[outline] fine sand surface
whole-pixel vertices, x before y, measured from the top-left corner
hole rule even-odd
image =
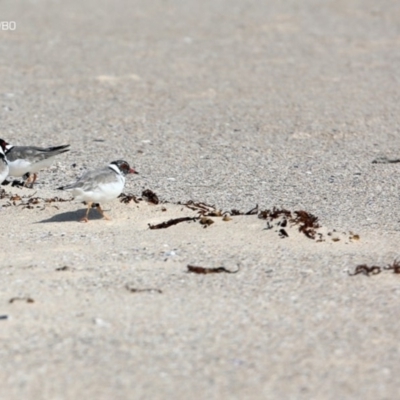
[[[400,364],[400,275],[384,269],[377,275],[351,275],[359,264],[384,267],[400,256],[399,164],[372,161],[400,159],[400,6],[398,0],[273,1],[225,0],[215,1],[95,0],[49,1],[4,0],[0,4],[0,21],[16,21],[16,30],[0,30],[0,137],[18,145],[71,145],[71,151],[58,157],[52,168],[42,171],[33,190],[6,186],[0,200],[1,236],[0,275],[0,399],[396,399],[400,390],[398,375]],[[126,159],[141,175],[128,176],[124,192],[140,197],[144,188],[154,191],[163,203],[113,201],[103,206],[112,221],[103,221],[94,209],[87,224],[77,222],[86,208],[56,187],[69,183],[88,169],[103,166],[116,159]],[[234,216],[228,221],[212,216],[213,224],[205,228],[197,220],[151,231],[148,225],[199,214],[182,204],[191,201],[211,204],[220,211],[282,208],[307,211],[318,217],[323,241],[309,239],[292,222],[285,227],[288,237],[278,236],[280,227],[254,215]],[[197,274],[188,272],[187,265],[225,269],[236,273]],[[45,202],[56,197],[69,201]]]

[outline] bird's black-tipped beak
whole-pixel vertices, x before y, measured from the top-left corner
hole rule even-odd
[[[129,173],[134,174],[140,174],[138,172],[131,168],[130,167]]]

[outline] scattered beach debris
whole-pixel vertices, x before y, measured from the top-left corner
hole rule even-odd
[[[380,274],[382,270],[382,268],[378,266],[372,266],[370,267],[365,264],[360,264],[362,265],[358,265],[353,273],[348,272],[348,273],[350,276],[354,276],[360,274],[366,275],[367,276]]]
[[[131,202],[132,201],[136,202],[134,203],[139,203],[142,199],[132,194],[129,194],[121,193],[118,197],[122,203],[127,204]]]
[[[68,266],[62,266],[64,267],[59,267],[54,270],[56,271],[71,271],[75,268],[72,268]]]
[[[390,158],[386,156],[381,156],[379,157],[378,157],[371,162],[374,164],[387,164],[396,163],[400,163],[400,159],[398,158]]]
[[[32,298],[28,297],[14,297],[9,300],[9,303],[14,303],[16,301],[23,301],[27,303],[34,303],[34,300]]]
[[[129,292],[134,293],[144,293],[142,292],[157,293],[161,294],[163,293],[161,289],[155,288],[137,288],[133,287],[129,284],[126,284],[125,287]]]
[[[180,202],[170,204],[182,205],[193,211],[196,211],[198,215],[194,217],[186,217],[176,218],[157,224],[148,224],[150,229],[164,229],[182,222],[197,221],[205,228],[216,222],[209,217],[220,217],[224,221],[230,221],[237,216],[253,216],[257,215],[259,219],[264,219],[267,223],[265,230],[274,229],[280,238],[288,238],[293,235],[293,228],[296,227],[298,231],[303,234],[308,238],[320,242],[326,242],[328,239],[333,242],[340,242],[347,243],[361,240],[360,236],[352,232],[337,233],[335,229],[331,232],[323,231],[317,231],[322,228],[319,222],[318,217],[304,210],[299,210],[293,211],[282,208],[273,207],[272,209],[260,210],[258,204],[247,212],[243,212],[237,209],[232,209],[229,211],[224,211],[204,202],[197,202],[190,200],[184,203]],[[71,201],[73,199],[64,199],[59,197],[47,198],[36,197],[36,192],[30,195],[11,194],[2,189],[0,192],[0,199],[9,200],[1,207],[20,206],[24,209],[28,209],[39,208],[43,211],[48,204],[58,209],[57,205],[52,203]],[[144,200],[153,204],[168,203],[160,200],[156,193],[149,189],[142,191],[142,198],[132,194],[127,194],[123,193],[119,196],[120,202],[127,204],[131,202],[139,203]],[[162,212],[168,211],[164,205],[161,209]]]
[[[182,222],[189,221],[194,221],[198,220],[198,217],[183,217],[179,218],[171,219],[169,220],[155,225],[151,224],[148,224],[149,228],[152,229],[164,229]]]
[[[202,202],[195,202],[191,200],[184,203],[178,202],[177,205],[183,205],[193,211],[197,212],[198,216],[193,218],[189,217],[177,218],[155,225],[149,224],[150,229],[160,229],[168,227],[181,222],[199,219],[200,224],[205,228],[214,223],[216,221],[208,217],[220,217],[224,221],[229,221],[238,216],[252,216],[257,215],[259,219],[264,219],[267,223],[265,230],[274,229],[280,238],[287,238],[293,235],[293,228],[297,228],[298,232],[303,234],[308,238],[320,242],[326,242],[328,239],[333,242],[343,241],[343,243],[347,243],[360,240],[360,236],[352,232],[337,233],[335,229],[331,232],[321,229],[318,217],[304,210],[291,211],[286,209],[273,208],[260,211],[258,205],[246,212],[235,209],[228,211],[217,210],[215,206]]]
[[[159,204],[160,202],[159,198],[156,193],[149,189],[147,189],[142,192],[142,197],[139,197],[133,194],[129,194],[121,193],[118,197],[122,203],[127,204],[133,201],[138,204],[139,203],[144,200],[149,203],[155,204]]]
[[[376,275],[382,272],[383,271],[392,271],[396,274],[400,274],[400,260],[395,259],[392,263],[382,267],[380,266],[372,265],[374,266],[369,266],[365,264],[363,264],[356,266],[355,271],[351,274],[348,270],[348,275],[353,276],[360,274],[362,274],[366,276]]]
[[[233,271],[229,270],[224,267],[211,268],[207,268],[199,266],[187,265],[188,272],[190,272],[198,274],[202,274],[221,273],[226,273],[233,274],[239,272],[240,268],[240,267],[235,271]]]
[[[57,196],[50,198],[44,198],[35,196],[37,192],[30,195],[23,195],[8,193],[3,189],[0,193],[0,199],[8,199],[9,201],[1,206],[5,207],[14,206],[22,207],[22,209],[28,209],[39,208],[43,211],[46,207],[46,206],[51,204],[54,208],[58,209],[58,207],[51,203],[62,202],[68,202],[73,200],[71,199],[64,199]]]
[[[278,232],[281,237],[287,237],[289,236],[286,230],[281,228],[286,227],[289,222],[293,226],[298,226],[298,230],[310,239],[317,240],[317,234],[316,230],[321,227],[318,222],[318,217],[314,216],[314,215],[303,210],[295,211],[294,212],[284,209],[279,209],[274,207],[272,210],[265,210],[258,213],[258,218],[267,220],[268,229],[271,229],[274,225],[279,227]]]
[[[383,268],[386,270],[391,270],[396,274],[400,274],[400,261],[396,259],[391,263],[393,264],[390,264]]]
[[[142,198],[143,198],[148,202],[156,205],[160,203],[158,196],[152,191],[149,189],[147,189],[142,192]]]

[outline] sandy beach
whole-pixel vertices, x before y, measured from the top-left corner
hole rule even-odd
[[[270,1],[105,1],[6,0],[0,3],[0,137],[13,144],[42,146],[71,144],[71,151],[58,156],[53,166],[41,172],[33,189],[3,186],[0,198],[1,238],[0,273],[0,399],[322,399],[397,399],[400,387],[395,374],[400,364],[399,331],[400,270],[393,263],[400,255],[399,161],[400,157],[400,7],[397,1]],[[70,183],[89,169],[100,167],[122,158],[141,174],[127,177],[123,197],[103,205],[111,221],[102,220],[96,210],[91,210],[89,223],[78,223],[86,207],[57,187]],[[163,229],[149,229],[155,225],[184,216],[192,219]],[[313,226],[299,220],[302,212],[317,217]],[[148,189],[159,197],[158,205],[142,195]],[[188,266],[205,268],[206,274],[188,271]],[[290,213],[273,219],[274,211]]]

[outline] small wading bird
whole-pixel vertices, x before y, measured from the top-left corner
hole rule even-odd
[[[8,160],[9,170],[8,176],[16,178],[21,177],[25,180],[23,186],[32,188],[37,178],[37,172],[47,167],[51,166],[54,160],[54,157],[70,150],[68,147],[71,145],[66,145],[44,148],[32,146],[15,146],[11,145],[4,140],[0,138],[0,145]],[[15,181],[13,184],[17,184]],[[9,182],[4,183],[8,184]]]
[[[7,160],[3,150],[1,146],[0,147],[0,185],[6,179],[9,173],[9,168]]]
[[[87,208],[85,216],[79,221],[84,222],[88,222],[88,217],[91,206],[96,207],[105,220],[109,220],[110,218],[104,214],[100,204],[115,199],[122,193],[125,183],[125,176],[130,173],[135,174],[139,174],[135,170],[131,168],[127,162],[123,160],[118,160],[112,162],[104,168],[88,171],[75,182],[69,185],[57,188],[60,190],[71,190],[75,200],[82,201],[87,204]]]

